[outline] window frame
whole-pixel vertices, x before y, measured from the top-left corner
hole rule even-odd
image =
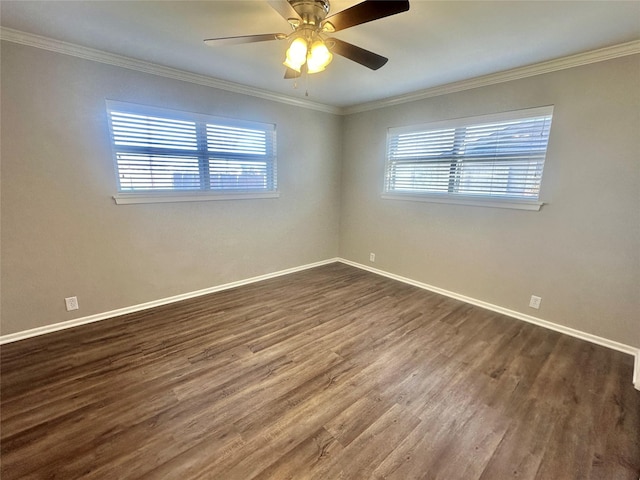
[[[539,211],[544,202],[540,200],[542,192],[544,169],[548,148],[548,143],[541,163],[542,173],[540,178],[538,196],[530,199],[512,196],[484,195],[478,194],[471,195],[453,192],[451,182],[460,176],[452,171],[449,174],[449,184],[447,192],[419,192],[415,191],[403,192],[395,191],[390,188],[390,173],[392,168],[390,154],[390,143],[394,137],[404,134],[434,132],[440,130],[454,130],[454,145],[451,150],[452,154],[451,169],[460,169],[459,157],[455,153],[458,129],[487,124],[514,121],[521,119],[550,116],[549,126],[553,118],[553,105],[544,106],[477,116],[460,118],[405,126],[388,128],[383,177],[383,187],[381,195],[382,199],[414,201],[503,208]],[[551,137],[549,132],[548,142]]]
[[[277,185],[276,125],[272,124],[210,115],[106,99],[106,112],[109,135],[109,142],[112,154],[117,193],[112,197],[117,204],[157,203],[253,199],[276,198],[280,196]],[[119,149],[115,142],[112,124],[111,111],[119,111],[137,115],[154,116],[179,121],[195,122],[197,149],[192,155],[198,158],[198,177],[202,183],[200,188],[172,189],[141,189],[137,191],[128,191],[121,187],[120,173],[118,157],[125,150],[132,155],[137,150],[144,154],[144,148],[127,147]],[[211,152],[207,146],[208,125],[213,125],[244,129],[253,129],[265,132],[267,152],[265,156],[266,162],[267,189],[254,188],[211,188],[210,181],[209,162],[213,155],[224,158],[225,154],[221,152]],[[189,151],[162,149],[163,154],[175,154],[185,156]]]

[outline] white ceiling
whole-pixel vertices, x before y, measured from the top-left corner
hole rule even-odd
[[[640,1],[436,1],[412,0],[410,11],[335,33],[335,37],[388,57],[390,61],[377,72],[337,56],[325,72],[309,76],[308,81],[300,80],[296,89],[292,80],[283,80],[285,41],[276,41],[220,47],[208,47],[202,42],[205,38],[291,31],[287,22],[263,0],[203,1],[21,1],[1,0],[0,5],[0,24],[5,27],[244,85],[337,107],[347,107],[550,60],[640,39]],[[330,12],[334,13],[360,2],[356,1],[332,0]]]

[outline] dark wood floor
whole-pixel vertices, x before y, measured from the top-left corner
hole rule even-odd
[[[334,264],[1,347],[1,479],[124,479],[131,478],[184,479],[480,479],[637,479],[640,474],[640,393],[632,388],[632,357],[340,264]]]

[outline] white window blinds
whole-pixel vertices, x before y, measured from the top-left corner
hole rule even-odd
[[[232,193],[245,192],[274,192],[276,188],[275,125],[213,117],[192,113],[167,110],[109,101],[107,105],[112,144],[118,180],[118,191],[123,193],[184,192]]]
[[[388,129],[387,160],[385,174],[385,193],[449,197],[467,197],[538,201],[551,123],[553,106],[436,123],[427,125]]]

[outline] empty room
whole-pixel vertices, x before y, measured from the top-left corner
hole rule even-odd
[[[219,479],[638,480],[640,476],[640,1],[437,1],[415,0],[56,1],[0,1],[0,261],[0,475],[2,479]]]

